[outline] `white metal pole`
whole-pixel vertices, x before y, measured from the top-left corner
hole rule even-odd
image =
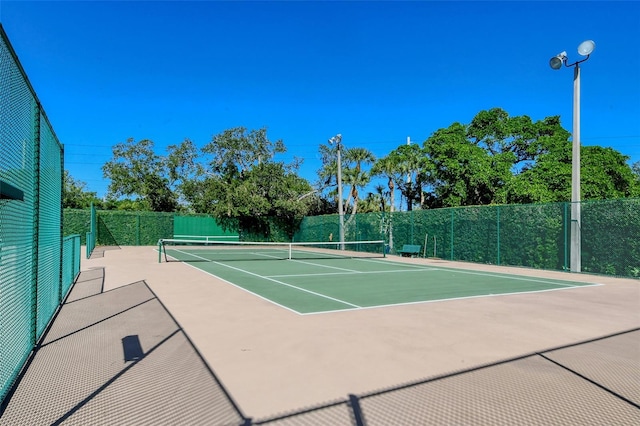
[[[338,198],[339,220],[339,229],[340,249],[344,251],[344,243],[345,239],[344,228],[344,214],[343,203],[342,186],[341,163],[341,141],[338,141],[337,146],[337,169],[338,191]]]
[[[425,234],[425,239],[423,251],[423,258],[426,258],[426,248],[428,241],[428,234],[429,233]]]
[[[411,173],[409,172],[408,171],[406,180],[407,184],[410,184],[411,182]],[[408,147],[411,143],[410,137],[408,135],[407,140],[407,145]]]
[[[570,246],[571,250],[570,261],[570,268],[572,272],[581,272],[581,214],[580,165],[580,83],[580,69],[579,64],[576,64],[574,70],[573,116],[572,156],[572,182],[571,186],[572,190],[571,199],[571,237]]]
[[[437,258],[437,244],[436,237],[434,234],[434,258]]]

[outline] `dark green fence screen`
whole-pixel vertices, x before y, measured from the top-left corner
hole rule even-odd
[[[404,244],[421,245],[420,257],[437,258],[451,260],[552,270],[569,270],[570,254],[570,202],[526,205],[478,206],[388,213],[377,212],[345,216],[345,241],[385,240],[389,254],[397,253]],[[639,278],[640,271],[640,198],[582,202],[581,253],[582,272]],[[235,236],[231,232],[223,230],[209,215],[176,215],[168,213],[97,211],[97,245],[156,245],[159,239],[188,235],[201,239],[207,236]],[[306,242],[319,241],[339,241],[339,215],[334,215],[304,217],[292,241]],[[88,211],[65,210],[65,234],[82,233],[89,221]],[[284,230],[273,229],[269,237],[257,236],[240,231],[242,241],[288,241]]]
[[[5,398],[23,365],[77,276],[80,268],[79,255],[80,240],[76,235],[62,242],[62,211],[61,207],[63,166],[63,150],[1,26],[0,27],[0,292],[0,402]]]
[[[191,215],[187,216],[174,216],[173,238],[178,239],[193,239],[202,240],[219,238],[230,240],[237,239],[238,235],[224,230],[211,215]]]
[[[160,238],[170,238],[173,232],[173,225],[174,215],[170,213],[136,212],[110,211],[99,210],[97,213],[97,229],[96,244],[109,246],[136,245],[156,245]]]
[[[388,213],[371,213],[345,216],[345,240],[349,241],[382,239],[387,241],[389,253],[396,253],[406,244],[421,245],[420,257],[439,258],[450,260],[554,270],[569,270],[570,250],[570,203],[550,203],[535,205],[478,206]],[[586,201],[581,203],[581,254],[582,272],[639,278],[640,271],[640,199],[621,199],[620,200]],[[337,241],[339,237],[339,215],[304,217],[293,241]]]

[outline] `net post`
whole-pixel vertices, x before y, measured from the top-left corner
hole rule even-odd
[[[158,263],[160,263],[162,262],[161,258],[162,252],[162,239],[159,239],[157,245],[158,243]]]
[[[291,243],[289,243],[288,246],[288,260],[291,260],[292,258],[292,248],[293,244]]]

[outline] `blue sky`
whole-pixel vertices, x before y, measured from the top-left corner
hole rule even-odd
[[[65,150],[65,163],[72,176],[103,197],[109,183],[102,178],[101,166],[112,157],[111,147],[130,138],[153,140],[158,154],[165,154],[165,147],[188,138],[203,147],[213,136],[231,127],[267,128],[270,140],[282,139],[289,151],[279,159],[290,161],[295,156],[305,159],[299,174],[313,182],[320,164],[317,147],[339,132],[346,147],[367,147],[379,158],[408,140],[420,144],[434,132],[455,122],[468,124],[479,111],[500,106],[512,116],[527,115],[536,120],[559,114],[565,129],[572,131],[573,69],[551,70],[547,61],[556,54],[566,50],[571,62],[580,58],[576,47],[587,38],[596,41],[596,50],[581,67],[581,143],[611,147],[630,157],[630,164],[640,160],[640,2],[508,2],[448,1],[381,2],[365,1],[343,2],[96,1],[0,1],[0,20]]]

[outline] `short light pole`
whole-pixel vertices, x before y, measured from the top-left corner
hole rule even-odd
[[[336,146],[337,152],[337,174],[338,196],[339,224],[339,231],[340,249],[344,251],[344,243],[345,239],[344,230],[344,214],[343,205],[342,186],[341,163],[341,143],[342,135],[338,133],[337,135],[329,139],[329,143]]]
[[[579,64],[588,60],[595,47],[595,43],[591,39],[581,43],[578,47],[578,53],[586,58],[568,65],[568,58],[565,51],[551,58],[550,63],[551,68],[558,71],[563,65],[567,67],[574,67],[573,117],[572,152],[571,212],[570,269],[573,272],[581,272],[581,216],[580,165],[580,68]]]

